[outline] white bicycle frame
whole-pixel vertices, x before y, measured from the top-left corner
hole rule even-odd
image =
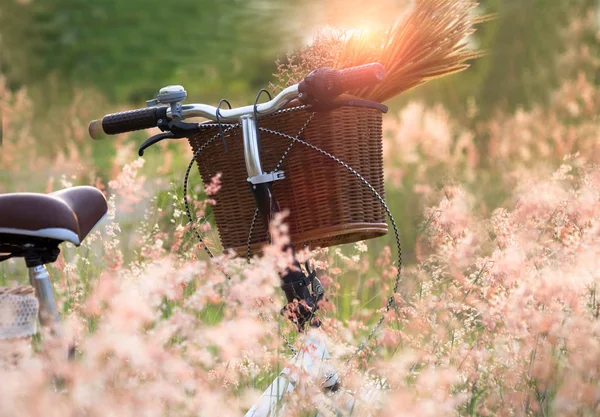
[[[283,371],[279,375],[264,392],[257,403],[246,413],[245,417],[262,417],[282,415],[285,411],[285,405],[283,401],[284,396],[294,391],[298,384],[302,373],[316,381],[320,380],[329,383],[334,384],[338,379],[337,375],[331,369],[326,366],[326,361],[329,357],[324,333],[317,329],[313,329],[305,338],[304,345]]]

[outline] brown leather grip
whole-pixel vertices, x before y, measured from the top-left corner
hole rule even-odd
[[[329,75],[329,81],[332,86],[332,90],[339,94],[356,89],[370,86],[379,83],[385,79],[385,68],[379,63],[371,63],[342,70],[332,71]]]

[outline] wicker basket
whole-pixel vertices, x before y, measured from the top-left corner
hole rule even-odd
[[[37,332],[36,329],[39,306],[39,303],[36,297],[34,288],[30,286],[7,287],[0,287],[0,341],[4,340],[26,338]]]
[[[267,172],[274,170],[282,159],[279,169],[283,169],[286,178],[273,184],[273,192],[282,209],[289,209],[288,223],[292,242],[295,246],[325,247],[378,237],[386,234],[388,229],[383,208],[368,187],[338,162],[300,143],[292,143],[291,139],[261,131],[262,152],[261,157],[263,169]],[[382,112],[378,108],[342,107],[327,113],[313,113],[302,107],[293,107],[260,119],[259,127],[295,136],[332,154],[361,174],[383,198],[384,190],[382,140]],[[214,123],[205,124],[202,132],[188,139],[195,153],[204,145],[203,150],[196,154],[196,159],[203,181],[209,181],[216,173],[221,173],[221,188],[214,197],[216,201],[213,211],[223,247],[234,249],[238,254],[255,253],[267,242],[267,229],[258,215],[252,228],[256,206],[247,181],[241,128],[226,129],[225,136],[228,152],[224,148],[218,126]]]

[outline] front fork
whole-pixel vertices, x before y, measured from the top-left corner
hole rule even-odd
[[[319,323],[314,316],[318,306],[318,302],[324,297],[324,290],[314,270],[312,272],[306,264],[307,274],[303,272],[299,263],[296,259],[293,247],[291,245],[285,250],[291,250],[294,258],[292,267],[288,267],[281,277],[281,287],[285,294],[288,302],[288,307],[281,312],[289,311],[289,316],[301,332],[308,322],[318,327]],[[242,120],[242,128],[244,140],[244,151],[249,185],[262,219],[267,228],[268,233],[270,233],[269,226],[273,216],[280,211],[280,207],[272,192],[272,185],[275,180],[285,178],[282,172],[265,173],[262,169],[260,158],[260,141],[256,121],[250,116],[244,116]]]
[[[319,279],[317,278],[315,270],[311,271],[307,261],[306,266],[307,275],[305,274],[296,258],[293,246],[290,245],[283,250],[291,250],[293,258],[293,265],[287,268],[285,272],[281,275],[281,287],[285,294],[288,302],[287,307],[282,310],[282,314],[287,315],[296,325],[299,331],[303,331],[307,323],[316,326],[320,325],[319,321],[315,318],[315,314],[318,308],[318,302],[324,297],[324,290]],[[258,184],[250,184],[260,215],[270,234],[269,226],[273,216],[280,211],[279,205],[272,193],[272,181]]]

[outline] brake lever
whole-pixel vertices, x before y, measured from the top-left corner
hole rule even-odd
[[[158,126],[164,132],[153,136],[144,142],[140,147],[138,151],[138,156],[143,156],[146,149],[159,142],[166,139],[179,139],[186,138],[191,134],[199,132],[199,123],[188,123],[176,120],[163,123],[159,123]]]
[[[151,146],[165,139],[176,139],[175,135],[171,132],[165,132],[167,133],[162,133],[152,136],[141,145],[138,151],[138,154],[140,157],[144,155],[144,151]]]

